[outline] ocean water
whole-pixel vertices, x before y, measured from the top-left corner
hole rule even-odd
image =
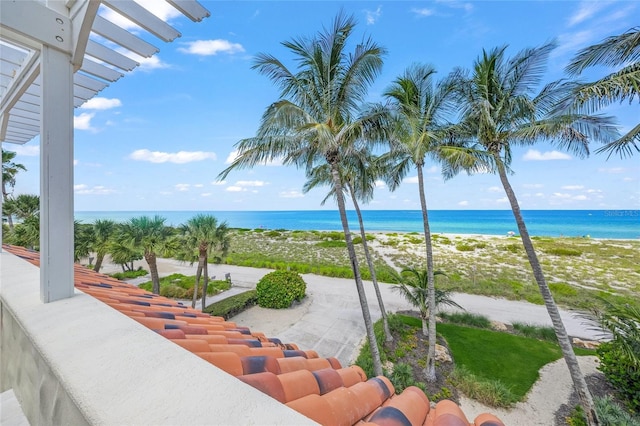
[[[204,213],[213,215],[221,221],[226,221],[231,228],[252,228],[302,230],[342,230],[339,213],[332,210],[306,210],[303,211],[75,211],[75,218],[83,223],[91,223],[97,219],[109,219],[122,223],[133,217],[144,215],[159,215],[165,218],[168,225],[178,226],[196,215]],[[529,232],[532,236],[609,238],[614,239],[640,239],[640,210],[526,210],[522,212]],[[510,232],[518,232],[511,210],[429,210],[429,223],[433,233],[504,235]],[[421,210],[362,210],[365,230],[372,231],[423,232]],[[354,211],[348,211],[349,225],[353,232],[358,230],[357,216]]]

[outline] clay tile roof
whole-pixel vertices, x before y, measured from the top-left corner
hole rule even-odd
[[[367,379],[363,370],[356,365],[342,366],[336,358],[322,358],[314,351],[301,350],[293,343],[282,343],[276,338],[271,338],[230,321],[208,315],[164,297],[152,294],[139,288],[75,264],[75,285],[77,289],[96,298],[219,368],[315,421],[325,425],[362,425],[407,426],[411,425],[434,426],[505,426],[497,417],[486,413],[479,415],[471,424],[457,404],[447,400],[439,401],[433,409],[429,400],[418,387],[410,387],[398,394],[387,377],[380,376]],[[39,253],[20,247],[3,245],[7,251],[39,266]]]

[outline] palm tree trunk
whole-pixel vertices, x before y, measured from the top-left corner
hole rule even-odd
[[[377,280],[375,269],[368,246],[362,217],[358,202],[352,187],[349,183],[349,191],[351,195],[354,207],[357,214],[365,257],[368,265],[379,306],[381,312],[386,342],[393,342],[393,337],[389,328],[387,315]]]
[[[348,252],[351,265],[354,275],[357,290],[371,352],[374,371],[374,375],[383,375],[381,359],[366,297],[361,277],[356,254],[349,229],[340,175],[335,162],[330,162],[331,169],[336,197]]]
[[[204,311],[207,305],[206,304],[206,299],[208,287],[208,260],[205,256],[203,268],[203,285],[202,304],[201,309],[204,313]]]
[[[424,336],[428,337],[428,316],[421,316],[422,329],[422,333]]]
[[[588,424],[594,426],[599,424],[592,397],[578,363],[567,333],[554,300],[547,283],[520,210],[516,196],[508,180],[504,166],[499,157],[496,156],[499,176],[511,206],[524,247],[535,278],[549,315],[556,335],[576,391],[587,418]]]
[[[148,264],[152,281],[152,289],[153,293],[159,295],[160,293],[160,287],[159,276],[157,268],[156,254],[152,252],[144,255],[145,259]]]
[[[96,253],[96,262],[93,269],[95,272],[99,272],[104,259],[104,257],[105,255],[100,253]]]
[[[436,329],[435,311],[436,307],[435,300],[435,283],[433,263],[433,254],[427,207],[424,186],[423,168],[422,164],[417,164],[420,199],[422,212],[425,237],[426,258],[427,264],[428,312],[429,317],[428,324],[428,339],[429,343],[427,361],[427,365],[425,369],[425,379],[429,382],[435,382],[436,378],[435,359]]]
[[[196,309],[195,308],[197,301],[197,295],[200,284],[201,275],[203,270],[204,258],[199,256],[199,260],[197,269],[195,282],[192,303],[192,308]]]

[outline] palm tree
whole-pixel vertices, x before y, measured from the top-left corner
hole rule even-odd
[[[15,177],[18,172],[27,170],[25,166],[21,164],[12,161],[17,154],[14,152],[2,149],[2,200],[5,204],[9,198],[9,194],[7,190],[7,184],[13,191],[16,181]],[[8,209],[6,215],[10,231],[13,229],[13,225],[11,209]],[[3,213],[5,210],[3,206]]]
[[[541,81],[547,59],[555,45],[547,44],[537,48],[523,50],[511,59],[505,57],[506,46],[485,52],[477,59],[471,72],[457,70],[459,109],[469,129],[492,163],[486,171],[497,172],[510,204],[534,276],[543,298],[579,398],[587,416],[590,425],[598,424],[591,396],[577,361],[556,304],[550,291],[527,229],[514,191],[509,182],[507,173],[512,157],[512,147],[519,145],[529,145],[542,140],[550,141],[578,155],[587,155],[589,138],[604,139],[615,135],[615,129],[607,118],[583,115],[558,108],[558,102],[569,98],[576,85],[570,83],[554,82],[545,86],[539,94],[534,93]],[[451,175],[460,168],[451,167]]]
[[[11,218],[14,216],[22,221],[24,221],[34,216],[38,216],[40,207],[38,195],[28,194],[21,194],[15,197],[11,196],[3,203],[3,213],[8,219],[10,229],[13,229],[13,222]]]
[[[430,307],[427,301],[430,300],[429,293],[429,273],[427,269],[406,268],[401,271],[399,278],[400,285],[394,285],[393,289],[401,294],[410,303],[419,310],[422,322],[422,335],[429,336],[428,321],[430,314]],[[450,292],[434,288],[434,294],[435,306],[446,305],[463,309],[460,305],[455,302],[450,296]],[[442,271],[434,271],[434,276],[445,275]]]
[[[342,158],[347,158],[354,147],[356,141],[383,140],[380,133],[382,116],[378,110],[374,109],[363,114],[357,110],[363,102],[368,88],[380,71],[385,50],[369,39],[362,40],[351,54],[346,52],[347,42],[355,27],[355,20],[340,13],[335,19],[332,27],[311,38],[298,38],[282,43],[296,56],[297,72],[292,71],[273,55],[258,54],[253,67],[269,78],[281,88],[281,99],[270,105],[264,113],[256,136],[236,143],[239,157],[217,177],[222,180],[233,169],[250,167],[280,158],[284,164],[304,167],[308,171],[325,162],[330,166],[331,173],[347,247],[372,354],[375,374],[383,374],[380,357],[347,218],[339,166]]]
[[[106,251],[110,256],[112,263],[122,266],[122,272],[128,271],[134,271],[134,261],[139,260],[143,258],[143,252],[140,248],[129,245],[130,239],[124,232],[124,224],[116,224],[116,226],[114,234],[107,245]]]
[[[198,265],[194,289],[192,307],[195,307],[200,280],[202,273],[204,275],[202,300],[202,309],[206,309],[206,295],[208,287],[208,263],[210,255],[214,255],[216,263],[219,263],[227,253],[230,246],[230,240],[229,229],[226,222],[219,223],[215,216],[200,214],[192,218],[184,225],[179,229],[185,241],[185,247],[190,248],[196,248],[198,255]]]
[[[579,75],[584,69],[596,65],[601,65],[622,68],[596,81],[580,86],[577,92],[578,104],[586,104],[596,110],[615,102],[621,102],[628,100],[631,105],[635,97],[640,102],[640,27],[635,27],[620,35],[609,37],[599,43],[580,50],[574,57],[566,69],[571,75]],[[632,155],[634,151],[640,152],[640,121],[637,125],[624,135],[600,148],[597,152],[616,153],[623,157]]]
[[[426,373],[426,380],[432,382],[436,380],[435,359],[436,326],[435,311],[435,286],[432,243],[428,215],[423,172],[427,156],[436,157],[444,152],[443,147],[449,125],[444,120],[444,116],[451,112],[451,94],[452,87],[447,80],[438,83],[434,82],[435,68],[424,65],[414,65],[405,71],[403,75],[397,78],[384,94],[391,102],[396,120],[396,126],[392,141],[391,151],[383,157],[388,163],[389,174],[385,178],[391,190],[395,190],[412,167],[417,170],[419,195],[422,214],[425,243],[428,291],[423,294],[428,297],[429,329],[428,339],[429,343]]]
[[[96,261],[94,267],[94,271],[99,272],[101,268],[105,255],[108,253],[109,245],[116,229],[116,224],[114,221],[106,219],[98,219],[93,224],[94,241],[93,242],[93,250],[96,254]]]
[[[388,317],[380,291],[374,264],[368,246],[364,224],[359,204],[358,199],[367,202],[372,199],[376,181],[382,174],[376,158],[367,150],[362,153],[356,153],[348,159],[343,159],[344,163],[341,172],[344,187],[350,195],[357,215],[364,252],[381,313],[386,342],[392,342],[393,338],[388,323]],[[332,178],[329,167],[326,163],[325,165],[314,168],[309,179],[303,187],[303,192],[307,192],[319,185],[332,185]],[[334,195],[333,188],[321,203],[323,205],[330,196]]]
[[[88,224],[83,224],[76,220],[74,222],[74,262],[78,263],[81,258],[89,256],[92,244],[95,238],[92,225]]]
[[[143,252],[143,256],[149,267],[151,278],[153,285],[152,290],[154,294],[160,294],[160,283],[156,260],[158,254],[166,251],[167,247],[167,241],[171,234],[170,228],[166,227],[164,223],[166,219],[157,215],[152,218],[148,216],[143,216],[132,218],[122,226],[122,233],[127,246],[134,248],[140,248]]]
[[[10,195],[7,190],[7,184],[12,190],[16,183],[15,177],[18,172],[27,170],[25,166],[19,163],[15,163],[12,161],[15,157],[17,155],[16,152],[9,151],[2,149],[2,193],[3,201],[6,201],[9,195]]]

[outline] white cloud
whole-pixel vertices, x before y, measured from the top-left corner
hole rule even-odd
[[[542,153],[540,151],[529,149],[525,155],[523,156],[523,160],[528,161],[537,161],[560,160],[570,160],[572,157],[567,154],[558,151],[552,150],[554,151],[549,151]]]
[[[237,181],[234,185],[241,187],[260,187],[265,186],[266,183],[263,181]]]
[[[434,165],[425,170],[425,172],[431,174],[438,173],[440,170],[441,169],[437,166]]]
[[[193,186],[196,188],[201,188],[205,185],[201,184],[194,184]]]
[[[188,191],[191,185],[189,184],[179,183],[181,184],[178,184],[174,185],[174,188],[178,191],[183,192]]]
[[[230,152],[226,160],[225,159],[225,164],[230,164],[234,162],[237,159],[238,155],[238,151],[236,150]]]
[[[635,179],[631,177],[627,177],[623,178],[623,181],[626,182],[630,182],[635,181]]]
[[[552,194],[554,198],[561,199],[569,199],[571,198],[571,194],[566,193],[562,193],[556,192]]]
[[[168,68],[172,67],[169,64],[162,61],[157,54],[147,58],[140,56],[135,53],[123,48],[115,48],[116,51],[133,60],[139,64],[138,69],[142,71],[151,71],[151,70]]]
[[[594,15],[600,10],[607,5],[608,2],[604,1],[581,1],[579,7],[579,8],[569,19],[568,26],[573,26],[582,22],[590,18]]]
[[[8,149],[9,144],[7,144],[3,147],[7,150],[12,151],[21,156],[39,156],[40,152],[40,148],[39,145],[12,145]]]
[[[468,206],[469,204],[470,203],[466,200],[458,202],[458,205],[461,206]]]
[[[414,176],[412,177],[404,178],[403,181],[405,183],[417,184],[418,182],[418,176]]]
[[[74,159],[73,164],[75,167],[79,162],[79,161]]]
[[[598,189],[588,189],[586,192],[590,194],[595,194],[602,193],[602,190]]]
[[[585,195],[579,195],[575,196],[571,199],[579,201],[588,200],[588,197]]]
[[[115,193],[115,190],[106,187],[101,185],[98,185],[91,187],[85,184],[78,184],[74,186],[74,193],[81,195],[106,195],[110,194]]]
[[[492,186],[487,189],[488,192],[502,192],[503,189],[497,186]]]
[[[200,195],[203,197],[208,197],[212,195],[212,193],[208,192],[206,193],[201,193]]]
[[[226,191],[233,192],[237,192],[248,191],[246,190],[248,189],[237,186],[230,186],[226,188]]]
[[[283,191],[279,193],[279,197],[282,198],[303,198],[304,196],[305,195],[300,192],[295,190],[290,190],[292,191]]]
[[[495,199],[496,203],[500,203],[500,204],[504,203],[508,203],[508,198],[506,197],[501,197],[503,198]]]
[[[411,11],[416,15],[419,17],[427,17],[432,15],[436,12],[432,9],[424,8],[417,9],[419,8],[413,8]]]
[[[225,185],[227,183],[226,180],[221,180],[223,181],[215,181],[211,182],[211,185],[220,186]]]
[[[625,170],[625,168],[621,167],[614,167],[612,168],[599,168],[598,171],[599,173],[618,174],[623,173]]]
[[[212,152],[196,151],[181,151],[174,153],[155,151],[151,151],[147,149],[141,149],[133,152],[129,155],[129,158],[138,161],[145,161],[155,163],[164,163],[168,162],[178,164],[182,164],[210,159],[211,160],[216,160],[216,154]]]
[[[386,188],[386,183],[384,181],[380,180],[376,180],[375,183],[375,187],[379,189],[383,189]]]
[[[378,5],[378,8],[374,11],[369,10],[365,10],[366,21],[367,25],[371,25],[375,24],[382,14],[382,10],[381,12],[382,7]]]
[[[523,188],[533,189],[540,188],[541,188],[545,185],[541,184],[522,184]]]
[[[184,43],[188,47],[184,48],[178,48],[178,50],[184,53],[206,56],[211,56],[220,53],[225,53],[229,54],[242,53],[245,51],[244,47],[240,44],[221,39],[216,39],[212,40],[200,40]]]
[[[74,128],[78,130],[86,130],[95,131],[95,128],[91,127],[91,120],[95,115],[95,113],[82,113],[78,116],[74,116],[73,123],[74,121]]]
[[[85,102],[80,108],[81,109],[101,110],[105,110],[122,106],[120,99],[114,98],[94,97]]]
[[[562,186],[561,189],[568,190],[580,190],[584,189],[584,186],[582,185],[564,185],[566,186]]]

